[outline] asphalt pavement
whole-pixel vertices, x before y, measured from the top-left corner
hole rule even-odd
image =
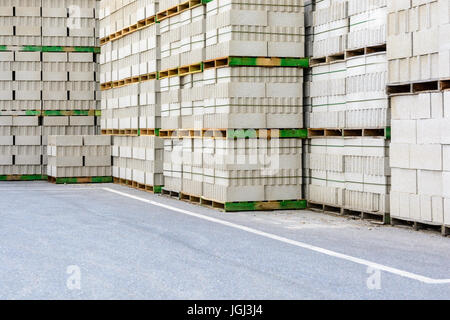
[[[0,299],[421,299],[450,299],[450,239],[431,232],[417,232],[407,228],[374,225],[367,222],[308,211],[226,213],[176,200],[112,184],[90,185],[54,185],[43,182],[2,182],[0,188]]]

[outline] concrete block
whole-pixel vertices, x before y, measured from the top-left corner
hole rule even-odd
[[[417,129],[416,120],[392,120],[392,129],[391,127],[392,141],[393,143],[406,144],[417,144]]]
[[[89,166],[87,167],[94,166],[111,166],[111,159],[113,159],[109,156],[85,156],[85,166]]]
[[[85,136],[84,135],[83,140],[85,146],[110,146],[111,144],[111,137],[109,136]]]
[[[32,61],[38,62],[42,59],[41,58],[40,52],[21,52],[17,51],[19,52],[15,52],[15,61],[25,62]]]
[[[410,144],[394,144],[393,142],[390,146],[390,166],[392,167],[399,168],[403,168],[407,169],[410,168]]]
[[[46,126],[68,126],[69,124],[69,117],[65,116],[46,116],[48,117],[43,117],[43,125]]]
[[[70,116],[69,118],[69,122],[71,126],[94,126],[95,124],[95,117],[93,116]]]
[[[12,136],[0,136],[0,146],[12,146],[14,142],[14,137]]]
[[[41,145],[41,136],[16,136],[15,139],[15,145],[22,146],[37,146]]]
[[[67,62],[68,60],[68,56],[66,52],[44,52],[42,55],[43,62]]]
[[[28,156],[16,155],[15,158],[15,164],[18,165],[41,165],[41,156],[39,155]]]
[[[417,186],[418,194],[423,195],[438,196],[442,196],[443,190],[443,173],[439,171],[418,170],[418,180]]]
[[[13,126],[38,126],[39,124],[39,118],[34,116],[19,116],[17,117],[13,117]]]
[[[431,222],[432,220],[432,197],[430,196],[422,195],[424,196],[420,196],[420,220],[425,221]]]
[[[432,197],[432,221],[436,223],[444,223],[444,199],[441,197]]]
[[[55,145],[60,146],[83,146],[83,137],[81,136],[55,136],[54,141],[55,141]]]
[[[79,53],[81,52],[75,53],[71,53],[71,51],[68,55],[68,61],[71,62],[93,62],[94,60],[94,58],[93,53]]]
[[[417,183],[418,185],[417,176],[417,170],[402,169],[396,168],[392,168],[391,172],[392,186],[392,191],[416,194],[417,192]]]
[[[442,145],[438,144],[429,144],[425,145],[410,145],[410,167],[416,169],[432,170],[441,171],[442,169]]]

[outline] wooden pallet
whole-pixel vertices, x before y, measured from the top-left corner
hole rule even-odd
[[[100,183],[109,183],[113,182],[113,178],[111,177],[80,177],[62,178],[48,177],[48,181],[51,183],[58,184],[79,184]]]
[[[390,223],[390,213],[375,212],[365,211],[346,208],[343,206],[338,206],[329,204],[325,204],[309,201],[308,202],[308,209],[318,212],[332,214],[340,216],[355,217],[358,219],[368,221],[372,223],[385,225]]]
[[[162,189],[162,186],[155,186],[143,184],[133,181],[125,179],[115,178],[113,178],[113,183],[134,188],[139,190],[156,194],[160,194]]]
[[[159,79],[163,79],[172,77],[181,76],[185,76],[191,74],[199,73],[203,72],[203,62],[193,64],[184,66],[165,70],[159,72]]]
[[[342,52],[322,57],[315,57],[310,59],[310,66],[315,66],[319,65],[328,64],[336,62],[340,62],[345,61],[346,57],[346,53],[345,52]]]
[[[159,136],[159,129],[139,129],[139,131],[138,135],[143,136]]]
[[[409,94],[414,94],[428,92],[437,92],[445,90],[450,90],[450,79],[440,79],[442,80],[437,80],[414,82],[410,83],[396,84],[392,84],[387,86],[387,94],[391,96]]]
[[[204,69],[214,69],[226,67],[298,67],[305,68],[309,67],[310,62],[308,58],[294,58],[272,57],[248,57],[231,56],[227,57],[223,57],[204,61]]]
[[[415,230],[415,231],[426,230],[437,232],[441,233],[442,236],[449,236],[450,234],[450,226],[430,222],[422,221],[417,221],[401,218],[395,217],[391,217],[391,225],[394,226],[402,226],[409,227]]]
[[[160,22],[171,17],[181,14],[181,13],[194,8],[203,5],[202,0],[189,0],[165,10],[158,12],[156,16],[157,21]]]
[[[101,132],[102,135],[121,136],[139,136],[139,130],[137,129],[102,129]]]
[[[28,45],[16,46],[10,46],[0,45],[0,51],[19,52],[83,52],[100,53],[100,47],[80,46],[32,46]]]
[[[276,139],[280,138],[285,139],[289,138],[304,139],[308,137],[306,129],[176,129],[160,129],[160,137],[165,138],[201,138],[224,139]]]
[[[163,188],[162,191],[162,195],[163,195],[194,204],[204,206],[209,208],[218,209],[225,212],[234,212],[257,211],[293,210],[302,210],[307,208],[307,204],[306,200],[291,200],[269,201],[260,201],[238,202],[224,202],[211,200],[201,196],[186,193],[179,191],[168,190]]]
[[[379,44],[381,45],[370,46],[362,48],[353,49],[345,51],[345,55],[346,59],[349,58],[357,56],[361,56],[375,53],[386,52],[386,44]]]
[[[48,179],[49,178],[45,175],[0,175],[0,181],[44,181]]]
[[[102,46],[108,43],[108,42],[115,41],[123,37],[131,34],[137,31],[141,30],[150,26],[156,23],[156,16],[152,16],[145,19],[143,19],[139,21],[135,24],[126,27],[114,33],[104,37],[100,39],[100,45]]]
[[[340,137],[344,138],[351,137],[373,137],[390,139],[391,130],[388,126],[388,128],[361,129],[327,129],[323,128],[315,129],[308,129],[308,138],[323,138]]]
[[[180,195],[182,193],[178,191],[167,190],[169,189],[164,189],[164,186],[161,191],[161,194],[167,196],[177,199],[180,199]]]
[[[201,196],[198,196],[185,193],[181,192],[179,195],[180,200],[188,202],[194,204],[201,204]]]
[[[267,211],[290,210],[302,210],[306,209],[307,205],[306,200],[291,200],[269,201],[260,201],[238,202],[224,202],[207,199],[203,197],[201,199],[201,205],[216,209],[222,210],[226,212],[234,212],[257,211]]]
[[[29,116],[43,117],[52,116],[101,116],[101,110],[34,110],[12,111],[8,110],[2,111],[0,109],[0,116],[14,116],[12,117]]]
[[[158,78],[158,72],[154,72],[146,74],[145,74],[124,79],[113,81],[108,82],[100,84],[100,87],[102,91],[104,91],[125,86],[137,83],[142,82],[153,80],[157,80]]]

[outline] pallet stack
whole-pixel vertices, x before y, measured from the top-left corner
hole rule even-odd
[[[56,136],[50,135],[48,138],[48,173],[49,181],[57,184],[78,183],[103,183],[112,182],[111,171],[111,137],[107,136],[88,136],[78,135]]]
[[[99,100],[97,78],[98,30],[96,26],[97,16],[97,0],[85,1],[78,0],[68,1],[15,1],[2,2],[0,9],[0,24],[2,28],[0,35],[0,116],[2,159],[0,166],[0,179],[5,180],[33,180],[46,178],[47,167],[47,136],[51,134],[65,135],[70,134],[96,134]]]
[[[231,211],[243,210],[282,209],[305,208],[302,192],[302,137],[307,137],[303,127],[303,72],[301,67],[307,67],[308,63],[304,56],[304,10],[302,1],[287,1],[280,3],[264,4],[258,1],[228,1],[212,0],[205,4],[190,2],[189,6],[182,4],[163,12],[174,12],[161,17],[162,66],[169,69],[160,72],[161,83],[162,121],[161,137],[165,138],[164,143],[164,173],[165,185],[162,192],[187,200]],[[189,27],[184,26],[190,21]]]
[[[388,91],[391,95],[392,113],[392,138],[390,163],[392,170],[391,214],[393,224],[410,224],[417,228],[423,226],[441,228],[444,234],[448,234],[450,225],[450,168],[448,164],[450,160],[450,90],[450,37],[450,0],[438,0],[436,1],[389,1],[388,36],[389,82]]]
[[[158,136],[161,125],[161,99],[159,73],[161,65],[160,23],[156,23],[156,16],[160,3],[156,0],[110,1],[101,1],[100,10],[100,41],[102,48],[100,58],[100,78],[102,93],[102,108],[101,129],[102,134],[112,136],[113,148],[112,152],[113,160],[112,174],[115,182],[153,192],[159,193],[163,184],[162,171],[162,161],[163,147],[162,142]]]
[[[308,197],[310,207],[317,209],[374,218],[383,222],[389,222],[390,170],[388,164],[389,154],[390,114],[388,97],[385,92],[387,77],[386,38],[382,36],[385,27],[386,3],[383,1],[359,0],[345,1],[317,2],[314,14],[314,31],[313,54],[309,93],[311,106],[308,111],[307,118],[309,138],[307,167],[309,172]]]

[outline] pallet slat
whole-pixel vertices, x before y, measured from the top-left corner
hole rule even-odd
[[[64,178],[60,177],[58,178],[52,177],[48,177],[48,181],[55,184],[75,184],[96,183],[109,183],[113,182],[113,178],[111,177],[68,177]]]

